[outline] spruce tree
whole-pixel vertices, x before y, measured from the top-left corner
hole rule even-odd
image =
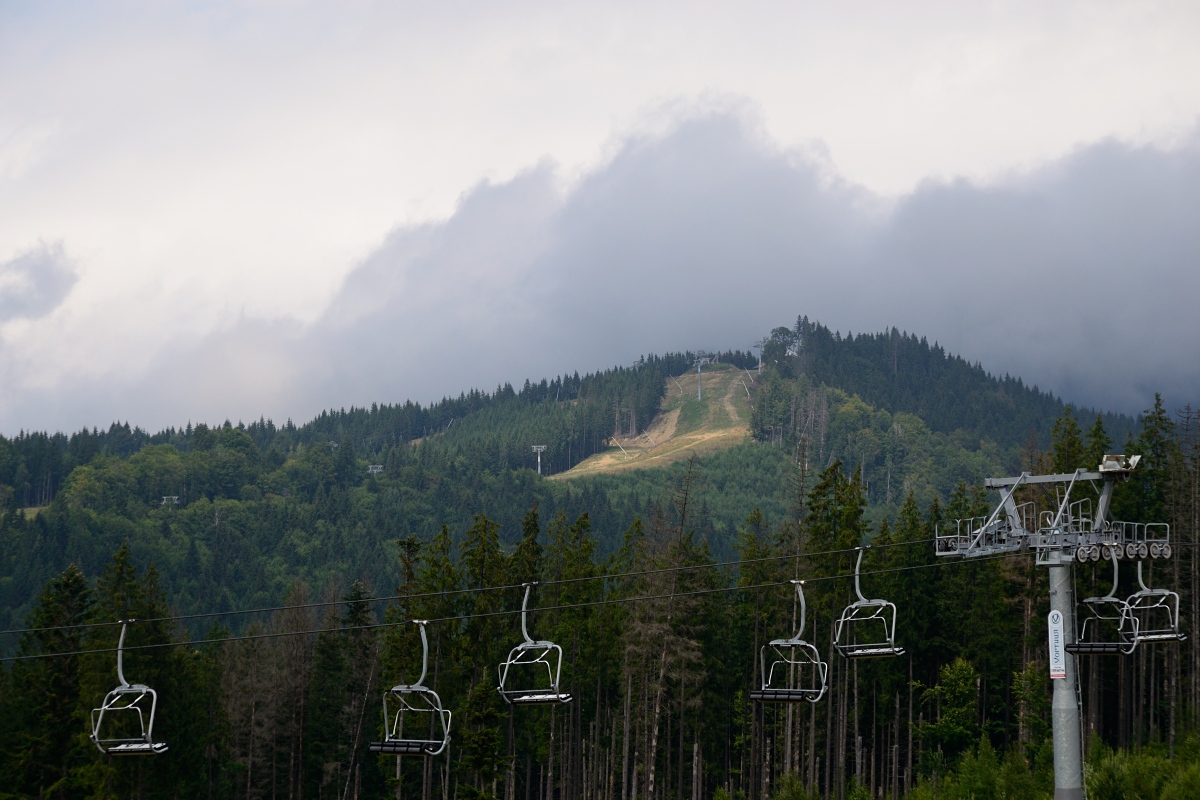
[[[1088,466],[1084,462],[1090,460],[1084,446],[1072,406],[1068,404],[1054,425],[1051,435],[1053,469],[1055,473],[1070,473],[1079,468]]]
[[[90,761],[94,751],[88,741],[80,714],[80,655],[65,655],[60,657],[15,662],[2,701],[3,758],[0,772],[6,788],[16,794],[52,798],[69,796],[70,772]],[[78,627],[89,618],[91,594],[85,575],[73,564],[48,583],[26,620],[28,628],[52,628],[22,634],[18,655],[25,656],[79,651],[83,643],[82,630]]]

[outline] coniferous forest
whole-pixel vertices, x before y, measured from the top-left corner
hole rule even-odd
[[[413,403],[327,412],[308,423],[193,424],[152,434],[124,424],[69,435],[32,433],[0,439],[0,608],[4,669],[0,671],[0,794],[18,798],[402,798],[432,800],[802,800],[806,798],[1023,798],[1053,796],[1047,652],[1048,577],[1028,552],[968,561],[936,558],[933,541],[940,522],[989,514],[997,498],[981,489],[983,477],[1093,469],[1105,453],[1141,454],[1144,463],[1114,494],[1115,519],[1171,523],[1172,557],[1147,562],[1146,583],[1179,591],[1186,642],[1139,646],[1132,656],[1078,658],[1089,798],[1197,797],[1200,793],[1200,440],[1195,409],[1169,410],[1159,400],[1137,419],[1075,408],[1012,377],[997,378],[914,335],[891,332],[843,337],[803,318],[764,339],[759,357],[735,350],[716,357],[753,377],[752,442],[666,468],[566,480],[537,475],[530,444],[544,444],[543,472],[559,473],[650,424],[669,379],[693,368],[695,353],[647,357],[630,367],[463,394],[426,407]],[[423,653],[417,620],[427,620],[429,685],[452,713],[450,744],[436,757],[373,754],[368,746],[383,737],[383,691],[419,678]],[[89,740],[91,712],[117,683],[118,620],[128,620],[123,668],[127,679],[157,690],[154,736],[170,749],[148,757],[104,756]],[[805,633],[828,665],[827,692],[816,703],[766,704],[751,701],[763,645],[792,635],[800,619],[792,579],[804,579]],[[561,691],[573,697],[567,704],[510,706],[498,694],[498,666],[521,639],[522,585],[532,582],[528,634],[562,647]],[[845,660],[831,646],[836,618],[854,596],[855,548],[865,544],[861,591],[896,603],[898,657]],[[1077,598],[1108,592],[1112,570],[1103,562],[1075,568]],[[1021,499],[1047,511],[1054,498],[1025,487]]]

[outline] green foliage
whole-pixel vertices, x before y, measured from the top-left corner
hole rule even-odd
[[[134,764],[102,758],[86,739],[86,717],[116,680],[109,653],[24,661],[0,672],[0,777],[15,796],[249,798],[293,793],[308,796],[498,797],[552,794],[570,800],[607,765],[618,782],[624,741],[643,797],[652,760],[662,797],[688,796],[686,768],[698,743],[704,796],[760,800],[766,762],[775,798],[809,800],[804,784],[782,766],[786,727],[837,765],[837,737],[862,727],[869,748],[907,745],[907,714],[912,711],[919,778],[915,796],[1037,798],[1051,793],[1046,669],[1028,654],[1044,645],[1044,585],[1025,560],[960,563],[935,559],[929,543],[941,519],[988,513],[977,478],[1018,468],[1030,429],[1053,444],[1055,464],[1091,467],[1110,446],[1107,429],[1127,437],[1128,419],[1098,415],[1084,438],[1074,410],[1013,380],[995,380],[917,339],[891,334],[842,338],[805,323],[772,332],[754,388],[753,442],[669,468],[559,482],[537,478],[528,445],[545,441],[547,471],[559,472],[599,449],[611,434],[644,428],[660,401],[665,376],[692,364],[688,354],[643,360],[638,367],[461,395],[426,407],[410,404],[325,413],[308,424],[197,425],[150,435],[125,425],[75,435],[0,437],[0,605],[10,627],[157,618],[173,613],[289,604],[277,614],[230,618],[238,633],[263,632],[275,638],[192,647],[181,640],[227,636],[207,618],[186,632],[164,622],[132,625],[130,643],[127,672],[161,693],[156,731],[171,744],[170,757]],[[863,591],[897,601],[902,658],[850,664],[830,656],[831,685],[858,689],[787,713],[748,701],[763,643],[794,630],[798,611],[787,578],[807,579],[807,637],[827,650],[831,624],[849,599],[853,553],[840,552],[866,543]],[[379,735],[381,688],[415,679],[422,654],[415,618],[431,619],[429,682],[455,713],[452,756],[434,766],[368,755],[365,743]],[[520,590],[474,591],[533,582],[530,632],[563,645],[563,688],[577,698],[569,707],[510,710],[495,691],[495,666],[519,637]],[[1088,780],[1098,796],[1191,796],[1197,780],[1195,748],[1187,738],[1172,762],[1157,742],[1132,753],[1092,749]],[[1126,448],[1147,460],[1116,497],[1119,517],[1157,521],[1171,511],[1185,454],[1160,400]],[[118,627],[108,626],[29,633],[4,645],[23,654],[113,648]],[[705,405],[684,401],[678,429],[701,424]],[[309,608],[308,586],[331,604],[323,620]],[[398,598],[381,608],[365,598],[394,592]],[[848,781],[843,796],[858,797],[867,788]],[[624,702],[629,701],[630,740],[623,740]],[[718,569],[703,568],[731,557],[742,563]]]
[[[1175,775],[1164,786],[1160,796],[1160,800],[1188,800],[1200,797],[1200,763],[1193,763],[1177,771]]]
[[[708,413],[708,404],[693,398],[683,401],[680,407],[680,413],[676,425],[676,435],[682,435],[698,429],[705,423]]]
[[[1088,796],[1096,800],[1153,800],[1160,797],[1163,789],[1174,771],[1174,766],[1166,757],[1148,752],[1135,753],[1115,752],[1100,743],[1095,745],[1087,769]]]
[[[933,745],[941,747],[948,756],[953,757],[970,745],[978,737],[978,673],[966,659],[959,657],[941,669],[938,684],[924,692],[922,699],[933,707],[934,720],[926,724],[924,734]]]
[[[812,796],[808,793],[800,779],[793,773],[785,773],[776,785],[772,800],[811,800]],[[718,789],[714,796],[713,800],[731,800],[730,795],[723,789]]]
[[[1051,433],[1052,457],[1052,468],[1055,473],[1070,473],[1080,468],[1094,468],[1099,461],[1092,464],[1086,464],[1085,450],[1073,407],[1067,404],[1062,414],[1055,423]]]

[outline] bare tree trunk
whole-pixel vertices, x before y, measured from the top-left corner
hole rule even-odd
[[[905,794],[910,793],[911,787],[913,760],[913,667],[912,655],[910,651],[909,656],[908,707],[908,740],[907,759],[905,777]]]
[[[692,772],[692,790],[689,800],[702,800],[701,775],[702,775],[701,758],[701,753],[698,740],[695,740],[693,747]]]
[[[509,714],[507,730],[507,743],[506,752],[508,763],[506,771],[504,795],[505,800],[514,800],[515,784],[514,726],[514,707],[509,703]]]
[[[656,776],[656,763],[660,720],[667,660],[668,640],[664,635],[657,678],[652,716],[650,739],[647,761],[648,776],[647,781],[647,800],[656,800],[655,790]],[[670,614],[668,614],[668,628],[670,623]]]
[[[627,672],[627,685],[624,700],[624,714],[622,743],[623,753],[622,757],[621,800],[629,800],[630,777],[629,773],[630,761],[630,697],[632,690],[632,672]]]
[[[257,698],[251,700],[250,709],[250,725],[248,739],[247,772],[246,777],[246,798],[249,800],[252,796],[252,781],[254,761],[254,745],[255,735],[254,733],[257,716]]]
[[[895,800],[898,796],[900,782],[899,779],[900,723],[900,697],[898,692],[895,696],[895,714],[893,727],[892,746],[892,798]]]
[[[816,784],[816,707],[809,703],[808,713],[809,717],[809,724],[807,748],[807,762],[806,789],[810,794],[815,790]]]
[[[684,800],[683,790],[684,776],[685,728],[686,694],[685,690],[686,680],[686,664],[681,658],[680,668],[679,725],[678,772],[678,783],[676,793],[677,800]]]
[[[555,800],[554,793],[554,758],[556,726],[556,705],[551,705],[550,736],[548,750],[548,757],[547,774],[545,794],[545,800]]]
[[[829,692],[829,698],[825,705],[826,717],[825,746],[824,781],[824,794],[828,799],[833,785],[832,778],[833,738],[834,740],[833,721],[837,703],[838,691]],[[830,682],[837,686],[838,661],[833,658],[833,651],[832,644],[830,644],[828,660],[830,676]]]

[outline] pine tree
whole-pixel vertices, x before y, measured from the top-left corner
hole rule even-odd
[[[1085,450],[1085,455],[1088,469],[1096,469],[1102,461],[1104,455],[1110,452],[1112,442],[1104,427],[1102,415],[1098,413],[1093,424],[1088,433]]]
[[[80,656],[66,655],[57,658],[16,662],[0,705],[3,710],[4,756],[0,774],[6,787],[16,794],[52,798],[68,796],[70,771],[88,762],[93,751],[86,739],[78,712],[80,700]],[[82,630],[77,627],[89,618],[91,594],[85,575],[73,564],[48,583],[26,620],[28,628],[59,628],[23,633],[18,653],[23,656],[80,651],[83,642]]]
[[[1068,404],[1052,429],[1051,440],[1053,454],[1052,461],[1054,473],[1070,473],[1080,468],[1088,466],[1084,462],[1090,460],[1083,444],[1078,423],[1075,417],[1074,408]]]

